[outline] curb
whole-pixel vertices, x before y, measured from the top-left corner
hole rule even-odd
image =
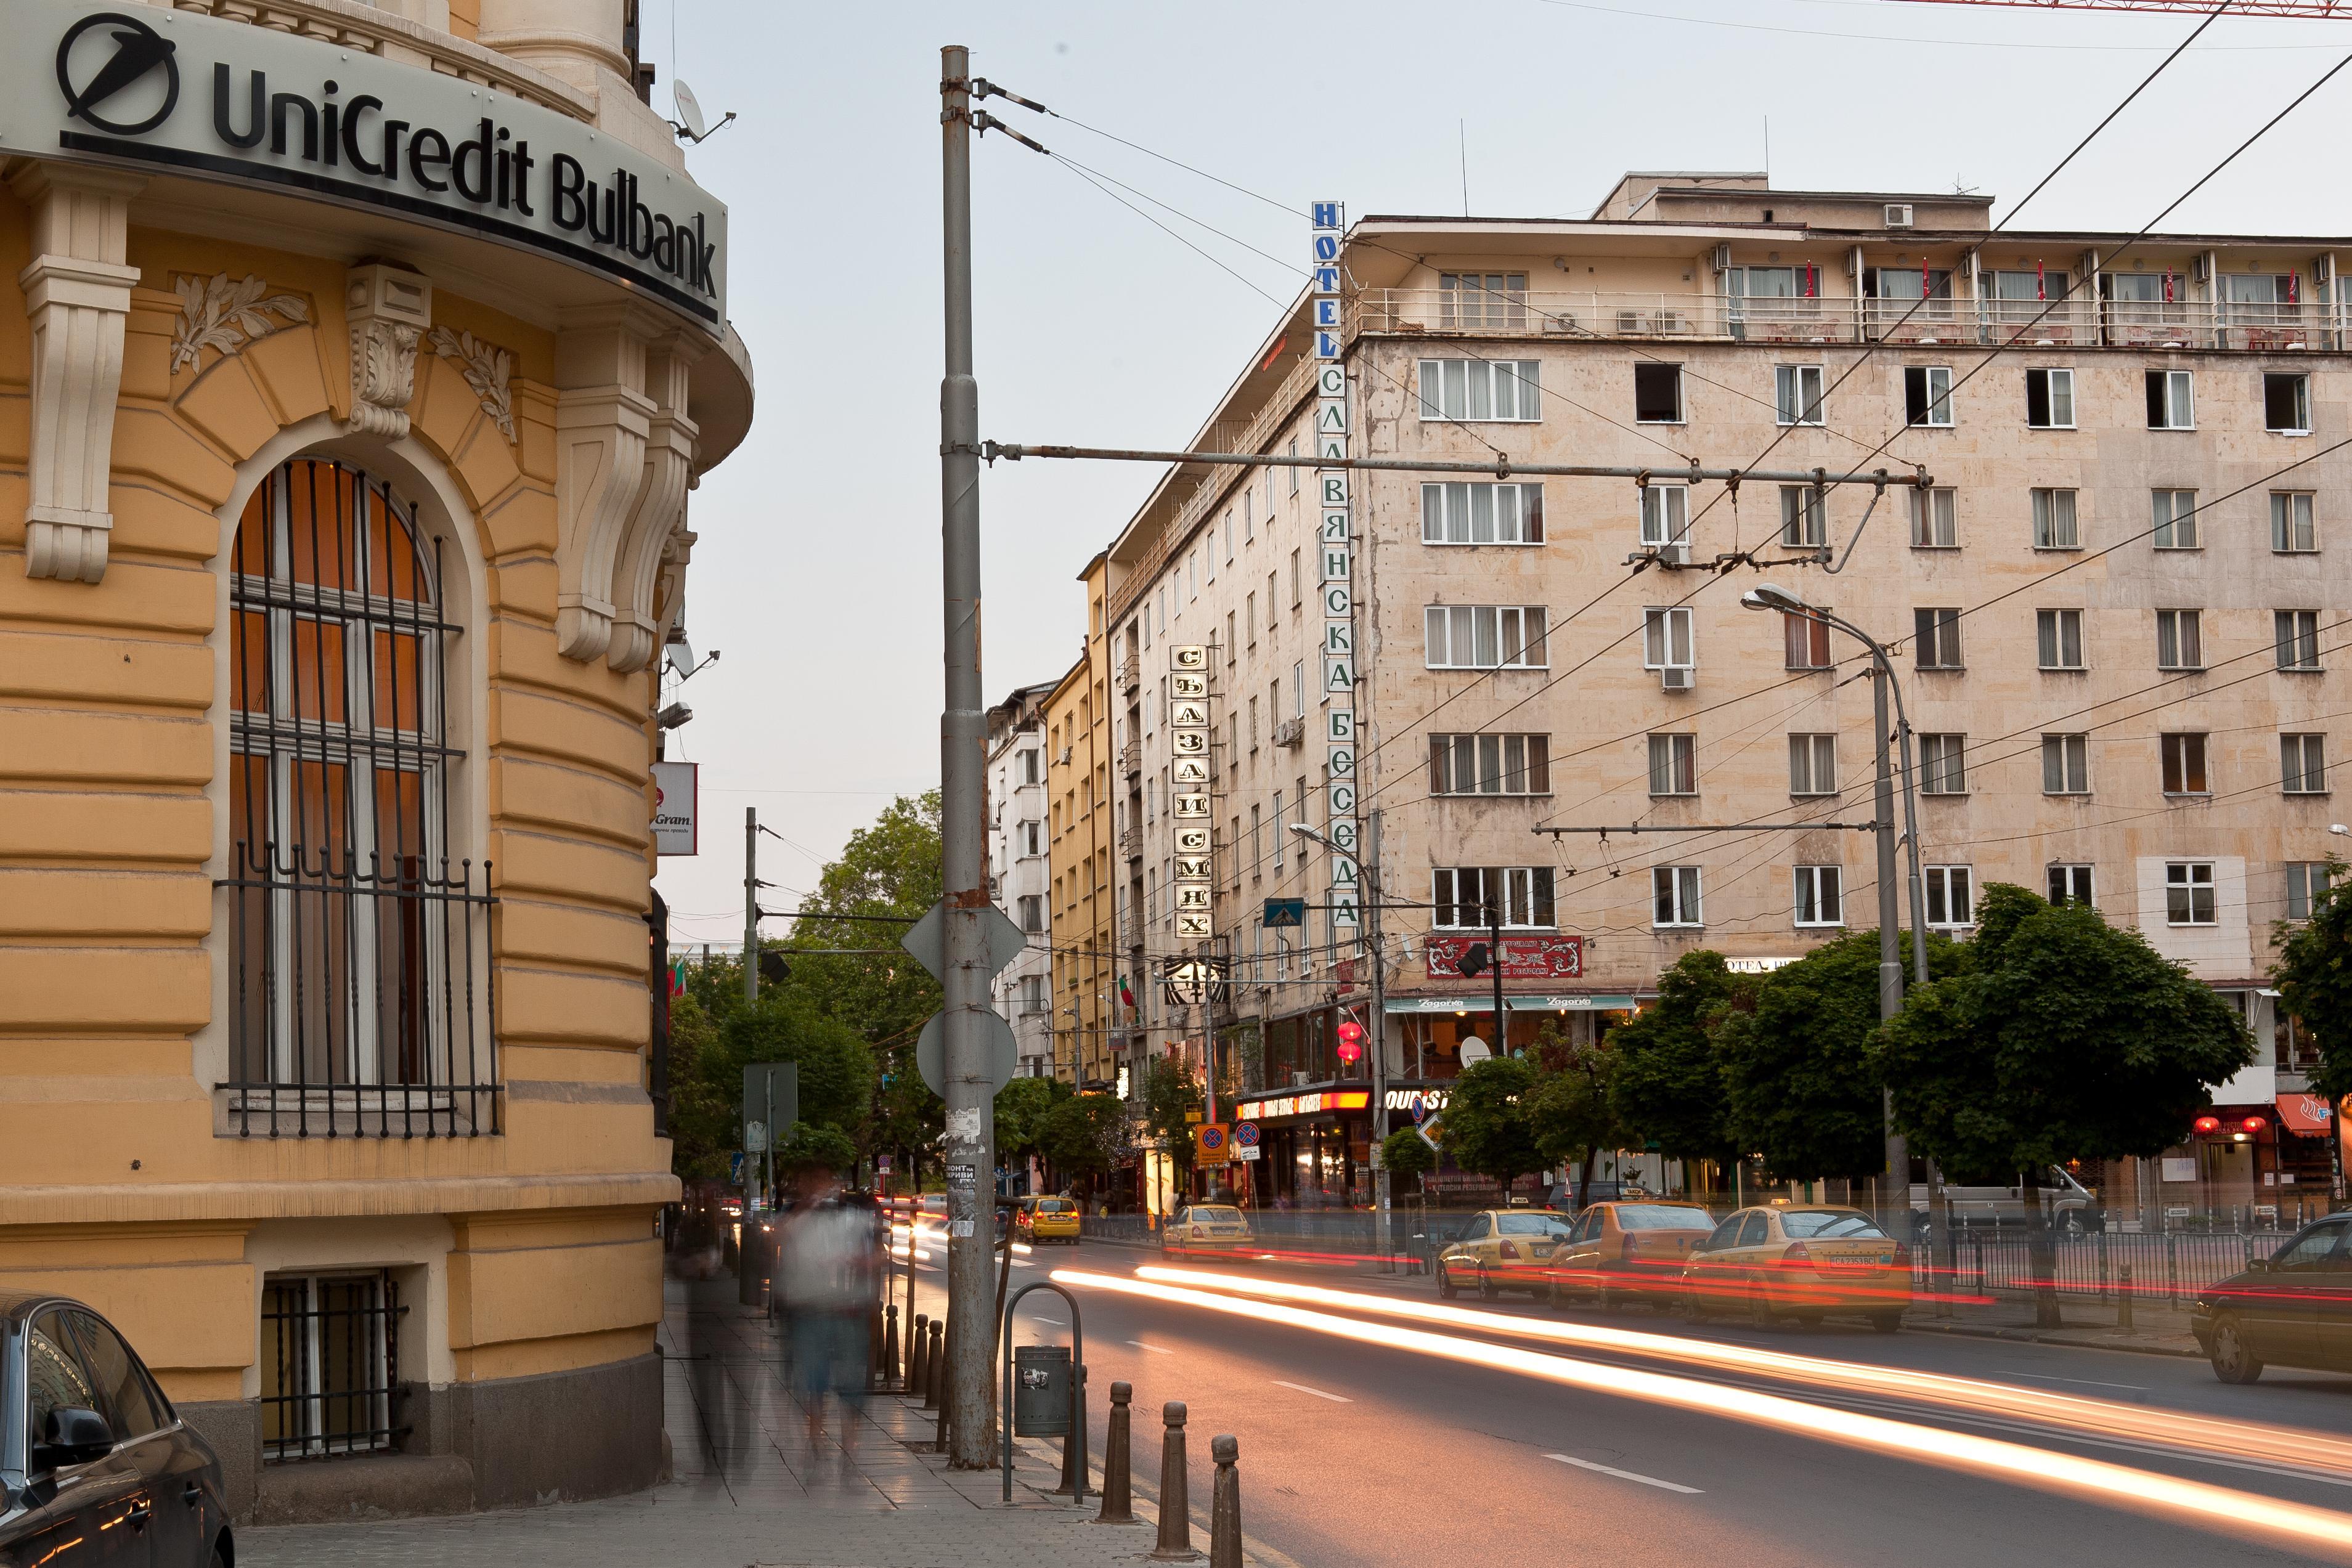
[[[2073,1330],[2042,1330],[1932,1322],[1917,1323],[1906,1322],[1905,1332],[1932,1333],[1966,1337],[2045,1344],[2064,1348],[2089,1349],[2192,1360],[2204,1360],[2201,1351],[2155,1343],[2116,1343],[2074,1337],[2087,1331]]]

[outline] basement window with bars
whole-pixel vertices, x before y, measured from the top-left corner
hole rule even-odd
[[[260,1345],[262,1446],[265,1460],[278,1462],[391,1449],[407,1429],[397,1421],[403,1395],[398,1377],[397,1327],[404,1308],[391,1273],[381,1271],[357,1274],[271,1275],[264,1282]]]
[[[390,486],[342,462],[299,457],[273,472],[247,505],[232,549],[229,820],[229,920],[230,1117],[238,1135],[474,1135],[499,1132],[489,866],[453,856],[450,775],[465,755],[450,744],[447,674],[459,627],[446,616],[441,554]]]

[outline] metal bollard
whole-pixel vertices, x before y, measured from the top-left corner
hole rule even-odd
[[[866,1384],[870,1386],[877,1373],[880,1370],[883,1350],[883,1314],[880,1303],[876,1303],[869,1313],[868,1372]]]
[[[1150,1556],[1159,1561],[1193,1561],[1200,1555],[1191,1545],[1185,1428],[1187,1411],[1184,1402],[1170,1401],[1163,1407],[1164,1427],[1157,1542]]]
[[[2133,1270],[2129,1262],[2119,1265],[2117,1272],[2118,1312],[2117,1329],[2123,1332],[2132,1332],[2134,1328],[2134,1297]]]
[[[1212,1508],[1210,1568],[1244,1568],[1242,1541],[1240,1492],[1237,1468],[1237,1439],[1231,1435],[1213,1437],[1212,1450],[1215,1466]]]
[[[898,1385],[900,1376],[898,1309],[895,1302],[886,1307],[886,1323],[883,1350],[881,1387],[886,1391]]]
[[[1062,1470],[1055,1495],[1069,1494],[1075,1505],[1082,1506],[1084,1498],[1085,1469],[1087,1462],[1087,1367],[1081,1364],[1073,1368],[1070,1430],[1065,1434]]]
[[[908,1377],[906,1391],[909,1396],[919,1398],[925,1395],[929,1379],[929,1358],[928,1315],[919,1312],[914,1315],[913,1337],[908,1347]]]
[[[923,1408],[936,1410],[944,1408],[943,1385],[948,1380],[945,1375],[944,1320],[935,1320],[929,1324],[928,1350],[926,1359],[926,1379]]]
[[[1125,1381],[1114,1381],[1110,1386],[1101,1507],[1096,1523],[1127,1524],[1135,1522],[1131,1501],[1130,1457],[1131,1385]]]

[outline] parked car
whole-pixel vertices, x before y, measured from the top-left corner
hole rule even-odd
[[[2190,1306],[2190,1329],[2218,1378],[2228,1384],[2252,1384],[2269,1364],[2352,1372],[2352,1217],[2336,1216],[2312,1222],[2289,1238],[2269,1259],[2256,1259],[2246,1269],[2200,1291]]]
[[[1051,1239],[1076,1246],[1080,1239],[1080,1211],[1076,1201],[1065,1197],[1039,1197],[1022,1199],[1014,1218],[1015,1239],[1037,1244]]]
[[[1243,1212],[1235,1205],[1195,1204],[1178,1209],[1161,1228],[1162,1250],[1169,1254],[1229,1254],[1255,1246],[1253,1230]]]
[[[1868,1214],[1847,1207],[1764,1206],[1741,1209],[1726,1218],[1707,1239],[1694,1245],[1683,1276],[1683,1300],[1694,1322],[1715,1311],[1741,1311],[1760,1326],[1785,1318],[1811,1324],[1832,1313],[1862,1314],[1880,1332],[1896,1332],[1911,1299],[1911,1261],[1908,1247],[1885,1232]]]
[[[1550,1296],[1555,1306],[1578,1299],[1597,1301],[1604,1310],[1614,1311],[1632,1299],[1651,1299],[1661,1304],[1679,1295],[1683,1272],[1691,1248],[1712,1233],[1716,1222],[1710,1211],[1697,1205],[1653,1201],[1613,1201],[1591,1204],[1579,1215],[1565,1243],[1554,1249],[1549,1274]]]
[[[1435,1275],[1439,1296],[1449,1300],[1472,1284],[1485,1299],[1493,1300],[1506,1288],[1546,1296],[1550,1291],[1549,1270],[1556,1249],[1566,1241],[1571,1227],[1568,1218],[1551,1210],[1497,1210],[1475,1213],[1436,1259]]]
[[[92,1310],[71,1300],[40,1295],[0,1295],[0,1385],[8,1405],[0,1410],[0,1561],[63,1568],[136,1561],[158,1568],[225,1568],[234,1556],[220,1460],[203,1437],[184,1424],[123,1337]]]

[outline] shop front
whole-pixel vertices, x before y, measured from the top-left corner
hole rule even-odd
[[[1492,1052],[1496,1044],[1492,997],[1452,996],[1393,996],[1386,998],[1386,1012],[1401,1023],[1400,1063],[1404,1071],[1417,1081],[1442,1082],[1457,1076],[1463,1065],[1462,1048],[1472,1041]],[[1549,1029],[1566,1044],[1591,1044],[1633,1016],[1638,1001],[1632,994],[1582,993],[1506,995],[1505,1050],[1514,1054],[1534,1049]]]

